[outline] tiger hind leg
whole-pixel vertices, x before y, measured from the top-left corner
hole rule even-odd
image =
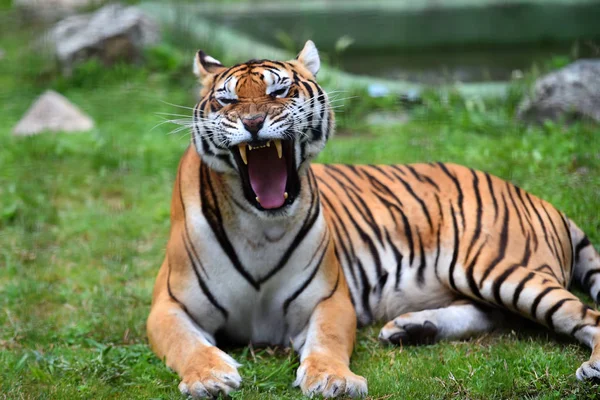
[[[490,280],[481,292],[484,300],[520,314],[530,319],[546,326],[557,333],[569,335],[592,349],[591,358],[578,369],[576,375],[579,380],[600,378],[600,313],[583,303],[580,299],[565,288],[555,279],[546,274],[536,272],[526,268],[518,268],[502,280]]]
[[[446,307],[403,314],[388,322],[381,330],[379,336],[380,341],[387,344],[431,344],[440,340],[455,340],[464,339],[491,331],[503,321],[503,313],[498,310],[482,306],[469,300],[458,300]]]

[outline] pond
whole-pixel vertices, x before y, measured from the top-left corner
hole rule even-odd
[[[524,71],[536,64],[540,66],[558,57],[565,59],[571,53],[572,47],[568,45],[555,45],[551,46],[529,46],[485,48],[448,48],[430,49],[422,51],[396,49],[361,52],[355,52],[349,51],[331,59],[335,65],[346,71],[357,74],[375,76],[388,79],[409,81],[430,84],[440,84],[457,82],[509,81],[514,71]]]

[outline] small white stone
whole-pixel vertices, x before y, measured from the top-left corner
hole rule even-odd
[[[67,98],[56,92],[48,90],[37,99],[13,129],[13,135],[26,136],[38,134],[45,131],[62,132],[78,132],[89,131],[94,127],[94,123],[92,119],[81,111],[78,107],[71,103]]]

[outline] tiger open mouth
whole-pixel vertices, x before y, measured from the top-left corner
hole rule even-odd
[[[293,140],[278,140],[257,141],[242,143],[231,149],[237,162],[241,177],[244,194],[248,201],[260,210],[275,210],[293,203],[300,190],[299,178],[295,163]]]

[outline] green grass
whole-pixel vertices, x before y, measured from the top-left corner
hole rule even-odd
[[[25,49],[26,34],[0,30],[0,46],[7,54],[0,64],[0,216],[0,398],[105,398],[118,399],[179,398],[177,378],[147,348],[144,325],[149,309],[154,278],[162,259],[168,232],[171,188],[179,158],[190,140],[187,133],[168,135],[173,126],[160,125],[159,112],[186,114],[186,110],[165,103],[193,106],[194,83],[187,74],[189,64],[176,49],[167,47],[151,52],[149,69],[121,66],[108,70],[92,62],[78,69],[72,79],[55,78],[52,62],[32,58]],[[341,134],[331,142],[319,160],[327,162],[390,163],[439,160],[456,162],[493,172],[554,203],[580,224],[594,243],[600,243],[600,127],[581,123],[568,127],[557,124],[529,128],[518,125],[512,118],[515,94],[506,102],[472,102],[453,95],[446,98],[430,92],[422,105],[406,110],[394,100],[348,99],[338,117]],[[577,383],[573,372],[588,356],[588,350],[567,339],[561,339],[537,327],[520,322],[497,333],[466,342],[442,343],[427,347],[385,348],[376,341],[379,326],[361,329],[351,368],[368,379],[372,399],[415,398],[599,398],[599,385]],[[246,348],[231,351],[242,364],[243,389],[232,397],[239,399],[301,399],[299,390],[290,387],[298,358],[283,350],[254,350]],[[96,129],[86,134],[50,134],[27,138],[12,137],[11,129],[36,96],[48,86],[59,90],[96,120]],[[411,113],[411,122],[402,126],[368,127],[363,123],[366,112],[379,109]]]

